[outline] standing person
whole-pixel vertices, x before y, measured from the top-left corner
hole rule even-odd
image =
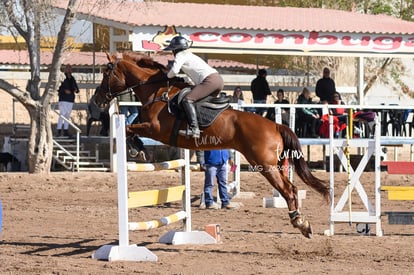
[[[243,105],[244,103],[244,99],[242,90],[240,86],[236,86],[238,87],[235,87],[232,98],[231,97],[231,102],[233,103],[237,103],[239,105]]]
[[[125,124],[127,125],[131,125],[138,116],[138,110],[137,106],[121,106],[119,107],[120,113],[125,115]],[[133,93],[127,93],[120,96],[119,97],[119,101],[122,102],[134,102],[136,101],[135,94]]]
[[[197,161],[200,167],[200,171],[204,171],[206,170],[204,158],[204,151],[200,150],[196,150],[195,152]]]
[[[226,209],[234,209],[239,208],[230,202],[229,196],[227,192],[227,162],[229,161],[232,166],[233,162],[230,158],[230,154],[228,149],[222,149],[216,150],[204,151],[205,171],[204,194],[204,203],[202,202],[199,209],[218,209],[218,205],[214,202],[213,195],[214,179],[217,178],[218,190],[221,201],[221,208]]]
[[[251,83],[251,89],[253,96],[253,102],[256,103],[260,104],[261,103],[265,104],[267,100],[267,96],[272,94],[271,93],[270,88],[268,83],[266,79],[267,75],[267,71],[264,69],[260,69],[257,76]],[[264,111],[262,108],[258,109],[257,107],[255,113],[262,115]]]
[[[317,81],[315,90],[316,94],[320,99],[320,102],[331,102],[334,100],[333,96],[336,91],[335,83],[333,79],[330,76],[330,72],[329,68],[325,67],[323,70],[323,77]]]
[[[175,36],[170,42],[169,46],[164,49],[166,51],[172,51],[175,58],[172,66],[167,75],[168,78],[174,78],[181,70],[191,79],[195,86],[193,88],[183,99],[181,103],[186,114],[188,125],[189,126],[187,130],[180,130],[178,134],[185,136],[190,136],[194,138],[200,138],[200,132],[194,102],[195,102],[209,95],[213,95],[217,96],[224,86],[224,82],[222,78],[216,70],[210,66],[202,59],[188,50],[190,46],[188,40],[181,36]]]
[[[59,88],[59,111],[60,115],[58,121],[57,128],[58,136],[62,136],[62,124],[64,131],[64,136],[71,137],[68,131],[69,125],[68,121],[64,120],[62,116],[69,120],[72,110],[75,98],[75,93],[79,93],[79,89],[75,79],[72,75],[72,68],[70,65],[66,65],[64,73],[65,73],[65,78],[60,87]]]

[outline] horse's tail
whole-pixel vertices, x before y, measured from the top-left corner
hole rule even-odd
[[[279,125],[279,129],[283,140],[284,146],[284,156],[288,156],[289,163],[295,167],[295,171],[305,184],[309,186],[315,190],[319,193],[329,202],[330,200],[330,188],[326,182],[314,176],[311,172],[304,158],[300,143],[298,138],[294,132],[288,127],[284,125]]]

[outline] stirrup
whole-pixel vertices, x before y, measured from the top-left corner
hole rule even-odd
[[[196,138],[200,138],[201,131],[198,128],[194,129],[189,127],[188,126],[186,130],[179,130],[179,135],[183,136]]]

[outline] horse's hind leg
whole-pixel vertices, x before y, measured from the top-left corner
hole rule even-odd
[[[312,237],[312,229],[310,224],[303,216],[299,211],[298,206],[298,192],[297,187],[292,184],[286,176],[282,173],[281,169],[274,169],[277,168],[281,168],[281,166],[276,167],[274,166],[264,166],[261,172],[264,176],[271,184],[285,199],[287,203],[289,211],[289,215],[292,225],[296,228],[298,228],[305,237],[310,238]]]

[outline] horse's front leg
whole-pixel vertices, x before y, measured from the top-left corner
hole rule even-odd
[[[151,128],[151,123],[147,122],[142,123],[127,125],[126,128],[126,135],[128,136],[132,136],[136,135],[140,136],[144,136],[148,135],[148,132]]]

